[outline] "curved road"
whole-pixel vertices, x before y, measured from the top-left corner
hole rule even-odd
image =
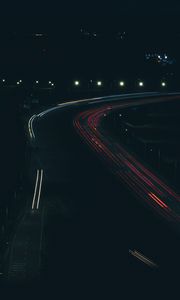
[[[180,220],[180,195],[176,193],[173,189],[166,184],[154,174],[131,154],[119,143],[115,139],[113,140],[102,127],[101,123],[103,119],[116,110],[120,111],[120,109],[141,105],[146,105],[152,103],[158,103],[172,100],[171,101],[179,99],[179,96],[172,96],[170,97],[159,97],[147,99],[141,99],[133,102],[125,101],[122,103],[111,103],[107,105],[93,109],[88,110],[79,114],[74,121],[74,126],[79,133],[84,139],[98,154],[102,158],[107,162],[113,173],[126,183],[131,190],[139,197],[145,201],[149,205],[168,220],[179,224]]]
[[[180,99],[180,94],[139,93],[65,102],[31,117],[28,123],[29,137],[34,149],[31,162],[31,180],[34,188],[28,196],[26,217],[20,226],[12,245],[10,273],[13,279],[24,276],[32,278],[42,262],[43,272],[42,287],[51,283],[53,288],[57,288],[60,294],[62,286],[76,286],[81,291],[83,281],[87,291],[95,289],[101,285],[103,287],[111,281],[111,286],[115,285],[118,291],[122,276],[128,276],[122,282],[134,282],[134,276],[137,276],[137,285],[144,276],[144,268],[158,273],[161,268],[161,275],[170,271],[174,273],[174,266],[179,270],[179,239],[166,221],[167,220],[179,227],[180,213],[180,198],[176,191],[145,166],[104,129],[103,122],[110,114],[125,108]],[[141,203],[135,201],[134,195],[153,210],[146,210]],[[165,221],[159,222],[160,218],[155,218],[152,211],[163,217]],[[94,160],[93,151],[97,157],[103,160],[103,164],[99,164],[100,160]],[[105,170],[107,165],[114,176]],[[132,196],[128,196],[129,189]],[[152,272],[151,283],[154,276]],[[86,147],[85,142],[91,147]],[[119,179],[123,184],[119,185]]]

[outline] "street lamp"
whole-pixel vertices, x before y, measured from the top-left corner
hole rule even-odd
[[[102,82],[101,81],[97,81],[97,85],[100,86],[102,86]]]
[[[161,85],[163,87],[167,86],[166,85],[166,82],[162,82]]]
[[[139,82],[139,86],[142,87],[144,86],[144,84],[141,80],[141,82]]]
[[[119,84],[121,87],[125,85],[124,81],[120,81]]]
[[[78,81],[76,81],[74,82],[75,86],[79,86],[80,82]]]

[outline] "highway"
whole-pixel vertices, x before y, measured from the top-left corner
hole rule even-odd
[[[120,144],[118,144],[116,140],[113,140],[111,136],[107,136],[107,132],[104,131],[101,125],[102,119],[108,117],[106,116],[116,110],[119,110],[125,107],[130,107],[140,105],[146,105],[155,101],[156,103],[176,99],[178,96],[164,98],[148,99],[132,102],[124,101],[124,104],[111,104],[106,106],[85,111],[79,114],[74,121],[74,126],[85,140],[99,155],[102,158],[108,163],[110,168],[115,175],[119,177],[121,181],[124,181],[137,197],[142,199],[155,210],[169,221],[176,222],[179,227],[180,215],[180,195],[178,194],[160,179],[151,171],[140,162]]]
[[[27,263],[26,267],[29,278],[33,277],[31,272],[38,271],[31,262],[41,263],[41,280],[37,282],[43,291],[57,291],[59,295],[66,294],[70,292],[91,293],[91,299],[96,298],[100,299],[109,291],[111,300],[116,295],[121,295],[125,285],[136,286],[140,292],[142,286],[149,288],[149,284],[155,288],[171,279],[177,280],[176,273],[180,268],[179,253],[180,249],[179,232],[179,197],[178,193],[149,168],[128,149],[107,132],[103,125],[108,115],[121,109],[153,103],[178,100],[180,96],[177,94],[140,93],[64,102],[55,107],[33,115],[27,124],[29,139],[32,149],[32,156],[30,164],[30,172],[31,188],[28,196],[27,215],[20,227],[20,234],[16,233],[16,239],[13,243],[14,247],[11,251],[15,258],[10,270],[13,275],[18,277],[17,263]],[[32,255],[29,249],[31,246],[33,250]]]

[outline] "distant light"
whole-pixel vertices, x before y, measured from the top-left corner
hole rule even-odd
[[[139,82],[139,86],[141,87],[145,85],[144,84],[141,80],[141,82]]]
[[[38,82],[40,81],[36,80],[36,84],[40,83]]]
[[[4,82],[7,80],[3,79],[1,80]]]
[[[169,57],[165,54],[164,58],[167,59]]]
[[[49,81],[49,85],[50,84],[53,82]]]
[[[102,86],[102,82],[101,81],[97,81],[97,85],[100,86]]]
[[[120,81],[119,85],[120,83],[120,86],[124,86],[125,85],[124,81]]]
[[[80,82],[79,81],[75,81],[74,84],[77,86],[79,86]]]
[[[22,83],[22,80],[19,80],[20,83]]]
[[[53,86],[54,86],[54,83],[50,84]]]
[[[167,85],[165,84],[167,83],[163,82],[162,81],[161,86],[165,87]]]
[[[126,127],[125,131],[127,132],[128,130]]]
[[[18,81],[17,84],[18,85],[21,83]]]

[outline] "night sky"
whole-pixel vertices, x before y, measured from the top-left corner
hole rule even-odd
[[[1,5],[0,16],[0,34],[1,38],[0,61],[1,73],[5,76],[12,76],[16,77],[30,74],[32,78],[38,74],[47,73],[47,77],[57,74],[57,76],[68,74],[69,77],[84,77],[92,73],[92,76],[105,76],[106,72],[109,76],[115,77],[119,75],[120,70],[124,76],[126,70],[128,74],[146,71],[146,74],[157,73],[157,71],[146,69],[147,65],[144,62],[145,53],[167,53],[170,58],[177,62],[175,65],[162,69],[156,65],[160,73],[166,74],[173,71],[178,72],[178,79],[180,72],[180,29],[179,25],[180,5],[180,1],[145,1],[141,0],[111,1],[53,1],[33,1],[21,1],[5,2]],[[97,32],[97,39],[83,39],[80,33],[82,28],[86,31],[91,33]],[[36,33],[42,33],[48,39],[33,39]],[[118,40],[117,35],[122,32],[126,32],[124,40]],[[151,68],[150,63],[147,67]]]
[[[111,1],[65,1],[6,1],[1,5],[0,17],[1,31],[22,30],[52,30],[60,30],[72,27],[78,27],[83,25],[100,28],[105,27],[106,30],[119,26],[132,27],[130,26],[141,28],[142,23],[148,27],[178,27],[178,17],[180,13],[180,1],[159,1],[127,0],[125,1],[119,1],[115,2]]]

